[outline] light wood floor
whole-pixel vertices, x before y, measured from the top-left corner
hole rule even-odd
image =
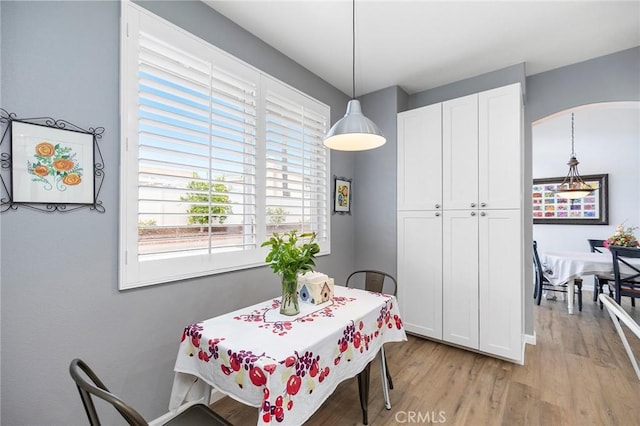
[[[525,366],[518,365],[411,336],[407,342],[384,345],[395,388],[391,393],[392,410],[384,409],[377,361],[372,367],[369,415],[369,425],[387,425],[440,423],[464,425],[640,425],[640,385],[606,310],[601,311],[591,300],[591,293],[585,291],[583,312],[569,316],[563,302],[543,300],[540,306],[534,306],[537,344],[526,346]],[[310,426],[321,425],[362,425],[356,379],[350,379],[342,383],[325,403],[304,425]],[[213,408],[235,425],[256,425],[258,410],[226,397],[213,404]],[[640,323],[640,304],[634,309],[626,297],[622,306]],[[640,354],[640,341],[628,332],[629,340],[636,354]]]

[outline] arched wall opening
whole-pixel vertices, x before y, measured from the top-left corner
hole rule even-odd
[[[605,225],[541,224],[534,224],[532,234],[538,245],[540,251],[589,251],[588,239],[605,239],[613,234],[618,223],[634,228],[640,225],[640,101],[624,102],[606,102],[577,106],[546,116],[532,123],[532,178],[564,177],[568,171],[567,162],[571,153],[571,114],[574,113],[574,144],[580,175],[608,174],[608,197],[609,223]],[[587,286],[591,285],[593,279],[589,278],[584,280]]]

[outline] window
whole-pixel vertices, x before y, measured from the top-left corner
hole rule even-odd
[[[131,3],[123,3],[121,78],[122,120],[121,191],[120,288],[124,289],[262,265],[267,251],[259,246],[272,233],[293,229],[316,232],[323,254],[329,253],[330,241],[329,216],[329,153],[321,141],[328,128],[330,112],[328,107],[210,45]]]

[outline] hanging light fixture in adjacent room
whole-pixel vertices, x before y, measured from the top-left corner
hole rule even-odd
[[[352,1],[352,18],[353,22],[352,31],[352,98],[348,103],[345,116],[333,125],[325,137],[323,142],[325,146],[331,149],[345,151],[356,151],[372,149],[383,145],[386,141],[386,139],[376,124],[365,116],[363,114],[359,100],[355,100],[355,0]]]
[[[556,188],[555,192],[556,196],[571,199],[576,199],[584,197],[590,194],[594,189],[583,180],[580,176],[577,167],[579,163],[576,158],[574,147],[574,112],[571,115],[571,156],[567,165],[569,165],[569,172],[561,184]]]

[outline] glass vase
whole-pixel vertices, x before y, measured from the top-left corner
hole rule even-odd
[[[299,313],[299,304],[297,292],[297,279],[286,279],[283,275],[282,282],[282,296],[280,308],[280,314],[291,316]]]

